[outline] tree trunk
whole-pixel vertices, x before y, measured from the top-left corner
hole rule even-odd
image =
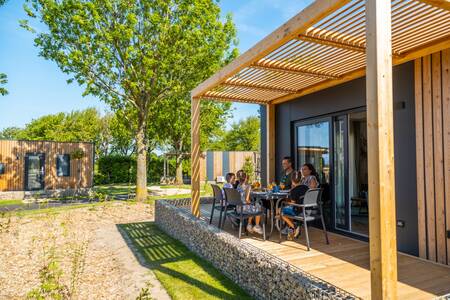
[[[176,178],[175,182],[178,186],[179,185],[183,184],[183,180],[182,165],[182,154],[178,154],[176,158]]]
[[[138,129],[136,137],[137,163],[136,186],[136,200],[143,203],[147,198],[147,155],[146,130],[146,119],[143,113],[139,113],[138,122]]]

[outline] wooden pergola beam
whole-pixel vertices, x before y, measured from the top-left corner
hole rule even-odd
[[[364,47],[343,41],[336,41],[331,39],[319,37],[316,37],[312,35],[302,34],[300,34],[297,38],[297,39],[308,42],[338,48],[344,49],[356,52],[364,53],[366,52],[365,47]]]
[[[197,98],[199,99],[206,100],[214,100],[228,102],[240,102],[244,103],[261,104],[267,104],[268,101],[264,101],[253,99],[247,98],[235,97],[220,95],[213,95],[209,94],[212,92],[209,92],[204,95]]]
[[[201,155],[200,148],[200,99],[191,98],[191,211],[194,216],[200,217],[200,153]]]
[[[296,92],[299,90],[292,89],[275,87],[264,85],[255,84],[242,82],[235,82],[227,81],[227,82],[220,84],[222,85],[236,87],[249,88],[259,90],[275,92],[280,93],[291,93]]]
[[[191,94],[193,97],[200,96],[234,75],[244,68],[249,66],[256,61],[264,57],[280,46],[293,39],[302,33],[306,32],[306,30],[320,20],[334,12],[344,5],[350,2],[350,0],[317,0],[303,10],[247,51],[195,88]]]
[[[356,44],[347,42],[341,39],[337,40],[332,39],[324,37],[318,37],[311,35],[306,34],[302,34],[298,36],[298,39],[312,43],[319,44],[336,48],[345,49],[350,51],[362,53],[366,53],[366,49],[365,46],[361,46]],[[393,58],[394,57],[401,57],[401,55],[397,53],[392,53]]]
[[[272,63],[266,62],[258,62],[251,65],[252,68],[260,69],[265,70],[283,73],[287,73],[291,74],[300,75],[311,77],[329,79],[336,79],[340,77],[338,76],[328,74],[321,72],[317,72],[304,69],[292,68],[291,68],[280,66],[273,65]]]
[[[420,0],[420,1],[430,5],[450,11],[450,0]]]
[[[394,148],[393,103],[391,25],[391,0],[366,0],[366,37],[367,45],[366,68],[367,138],[368,159],[369,225],[370,267],[371,275],[371,299],[397,299],[397,257],[395,185]]]

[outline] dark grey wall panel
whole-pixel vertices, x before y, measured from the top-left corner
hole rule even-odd
[[[394,106],[394,144],[396,176],[396,206],[397,219],[405,221],[405,228],[398,227],[397,235],[399,250],[409,253],[413,255],[418,255],[418,222],[416,178],[415,109],[414,82],[414,63],[407,63],[394,68],[393,76],[394,80],[393,90]]]
[[[260,123],[261,133],[260,137],[261,153],[261,161],[260,159],[261,167],[261,182],[263,186],[267,185],[266,179],[267,169],[267,147],[266,143],[267,137],[267,115],[266,106],[264,105],[260,105]]]
[[[214,175],[214,152],[210,151],[208,151],[206,157],[206,164],[207,180],[209,181],[213,181],[215,180]]]
[[[225,175],[230,172],[229,169],[229,152],[227,151],[223,151],[222,154],[222,172],[223,176],[227,176]]]
[[[394,67],[393,79],[394,107],[394,122],[396,177],[397,218],[406,222],[404,228],[398,228],[398,238],[399,250],[414,255],[418,255],[417,228],[417,204],[415,162],[415,131],[414,108],[414,77],[413,62]],[[312,118],[358,108],[365,106],[366,96],[365,78],[360,78],[316,93],[304,96],[298,99],[277,105],[275,114],[276,120],[276,149],[275,154],[276,162],[276,175],[280,174],[281,160],[283,156],[293,156],[292,149],[293,137],[292,129],[294,121]],[[265,118],[261,118],[264,123],[261,136],[265,138]],[[261,156],[265,159],[265,146],[263,141]],[[263,159],[263,171],[266,165]]]

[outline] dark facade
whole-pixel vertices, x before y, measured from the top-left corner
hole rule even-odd
[[[398,249],[403,252],[418,256],[418,223],[416,181],[415,127],[414,92],[414,63],[410,62],[395,67],[393,74],[394,116],[394,139],[396,171],[396,200],[397,219],[402,224],[397,230]],[[276,122],[275,137],[276,145],[275,154],[276,174],[280,174],[281,161],[284,156],[294,157],[294,123],[300,121],[357,109],[365,110],[366,92],[365,78],[361,78],[290,101],[277,105],[275,115]],[[266,158],[266,113],[262,106],[261,113],[261,158],[261,171],[265,172],[267,163]],[[264,173],[261,178],[266,178]]]

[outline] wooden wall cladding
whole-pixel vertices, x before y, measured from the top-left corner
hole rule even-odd
[[[224,166],[224,151],[209,151],[207,152],[203,152],[200,159],[200,170],[201,180],[215,180],[219,176],[225,176],[227,172],[231,172],[235,173],[242,168],[246,157],[251,157],[254,164],[256,166],[259,164],[260,154],[255,152],[249,151],[231,151],[227,152],[228,158],[228,164]],[[210,178],[208,178],[207,169],[211,166],[213,171],[213,176]],[[209,156],[213,159],[208,159],[208,153],[212,154]]]
[[[5,173],[0,176],[0,191],[20,191],[25,189],[25,157],[27,153],[41,153],[45,154],[44,181],[44,188],[48,190],[56,189],[75,188],[78,180],[80,181],[79,187],[83,188],[92,187],[93,183],[94,144],[90,143],[62,143],[47,141],[22,141],[0,140],[0,162],[5,165]],[[70,154],[76,149],[81,149],[85,154],[83,158],[79,161],[72,158],[70,160],[70,176],[64,177],[57,176],[56,171],[56,163],[57,155],[62,154]]]
[[[450,228],[450,76],[449,72],[450,66],[450,49],[445,50],[415,60],[415,87],[416,123],[417,173],[419,253],[420,257],[444,264],[450,264],[450,239],[448,235]]]

